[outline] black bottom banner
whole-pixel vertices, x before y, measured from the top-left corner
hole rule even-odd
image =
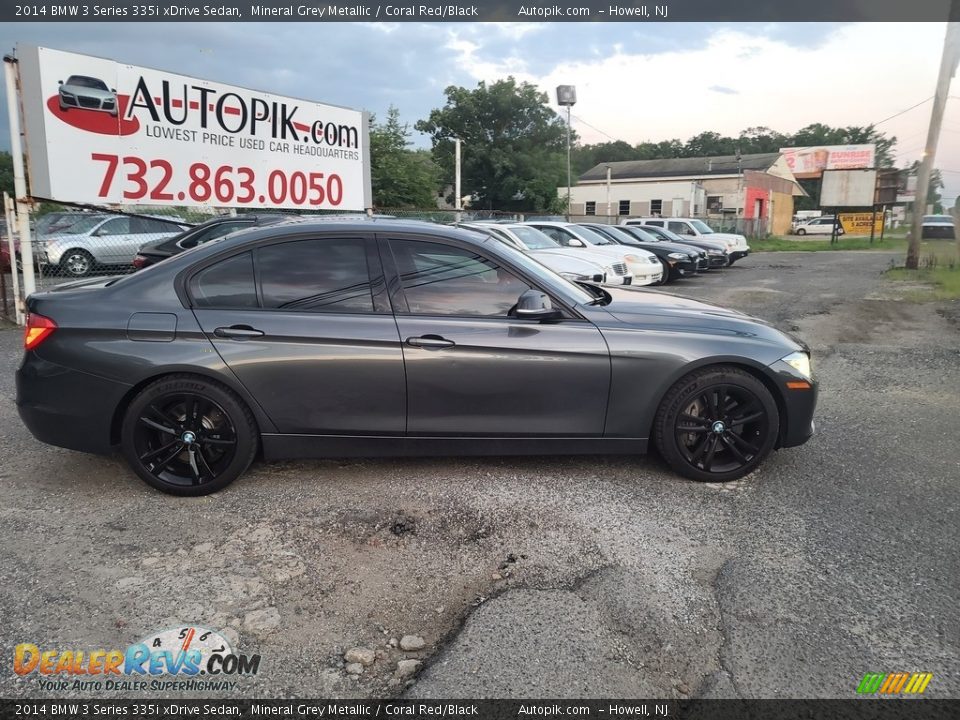
[[[21,720],[91,718],[162,719],[187,718],[228,718],[286,720],[337,718],[375,718],[421,720],[440,718],[589,718],[680,718],[694,720],[817,720],[824,718],[843,720],[947,719],[960,717],[960,699],[940,700],[913,699],[789,700],[566,700],[545,699],[531,700],[357,700],[169,700],[153,699],[135,700],[46,699],[42,700],[0,700],[0,718]]]

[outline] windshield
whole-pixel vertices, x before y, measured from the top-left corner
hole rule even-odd
[[[66,85],[96,89],[106,91],[108,89],[105,83],[98,79],[82,76],[71,76],[67,81]]]
[[[616,228],[621,232],[632,237],[639,241],[646,242],[659,242],[661,241],[659,237],[653,233],[647,231],[643,228],[632,226],[623,226]]]
[[[615,245],[616,243],[604,236],[598,232],[586,227],[576,227],[574,232],[592,245]]]
[[[532,257],[508,245],[500,243],[497,247],[499,251],[507,255],[512,262],[523,268],[538,281],[542,281],[547,287],[561,285],[567,294],[567,299],[577,304],[585,304],[593,302],[596,298],[589,293],[582,287],[568,280],[542,264]]]
[[[713,234],[715,231],[702,221],[695,219],[689,221],[692,226],[702,234]]]
[[[548,236],[536,228],[529,226],[517,225],[519,226],[511,226],[507,229],[514,234],[527,248],[532,250],[545,249],[555,249],[561,246]]]

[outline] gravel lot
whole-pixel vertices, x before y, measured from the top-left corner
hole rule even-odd
[[[0,330],[0,642],[6,659],[0,681],[0,697],[93,696],[89,691],[44,692],[34,676],[17,678],[8,662],[18,642],[60,649],[122,648],[155,630],[190,622],[229,630],[239,650],[263,654],[260,674],[242,680],[225,696],[416,697],[851,697],[864,672],[933,671],[927,697],[960,697],[960,456],[960,334],[946,306],[898,302],[900,287],[881,279],[892,254],[825,252],[755,254],[728,270],[677,285],[674,292],[737,308],[795,330],[811,344],[821,385],[818,433],[806,446],[778,452],[754,475],[726,486],[700,485],[674,477],[657,457],[338,460],[261,464],[220,495],[182,500],[152,491],[116,460],[42,446],[21,426],[13,401],[13,373],[20,355],[20,332]],[[342,653],[356,645],[374,649],[377,659],[358,676],[345,671]],[[411,633],[425,639],[423,650],[406,652],[389,643]],[[399,677],[397,662],[422,660],[413,676]]]

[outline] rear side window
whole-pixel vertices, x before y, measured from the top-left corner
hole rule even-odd
[[[191,248],[209,241],[226,235],[240,229],[252,226],[252,222],[228,222],[211,226],[197,233],[193,236],[181,242],[180,245],[183,249]]]
[[[644,223],[643,224],[654,226],[657,227],[663,227],[664,225],[663,221],[648,221]]]
[[[247,252],[222,261],[205,269],[194,275],[190,282],[190,293],[196,307],[225,309],[234,308],[257,308],[258,304],[255,287],[252,254]]]
[[[257,261],[264,308],[315,312],[374,313],[374,307],[367,261],[366,243],[362,238],[307,240],[272,245],[258,249]]]

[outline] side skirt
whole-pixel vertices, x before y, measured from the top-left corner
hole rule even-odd
[[[345,457],[483,456],[536,455],[630,454],[645,454],[648,442],[646,438],[546,438],[442,437],[357,436],[262,434],[263,455],[269,460],[304,458]]]

